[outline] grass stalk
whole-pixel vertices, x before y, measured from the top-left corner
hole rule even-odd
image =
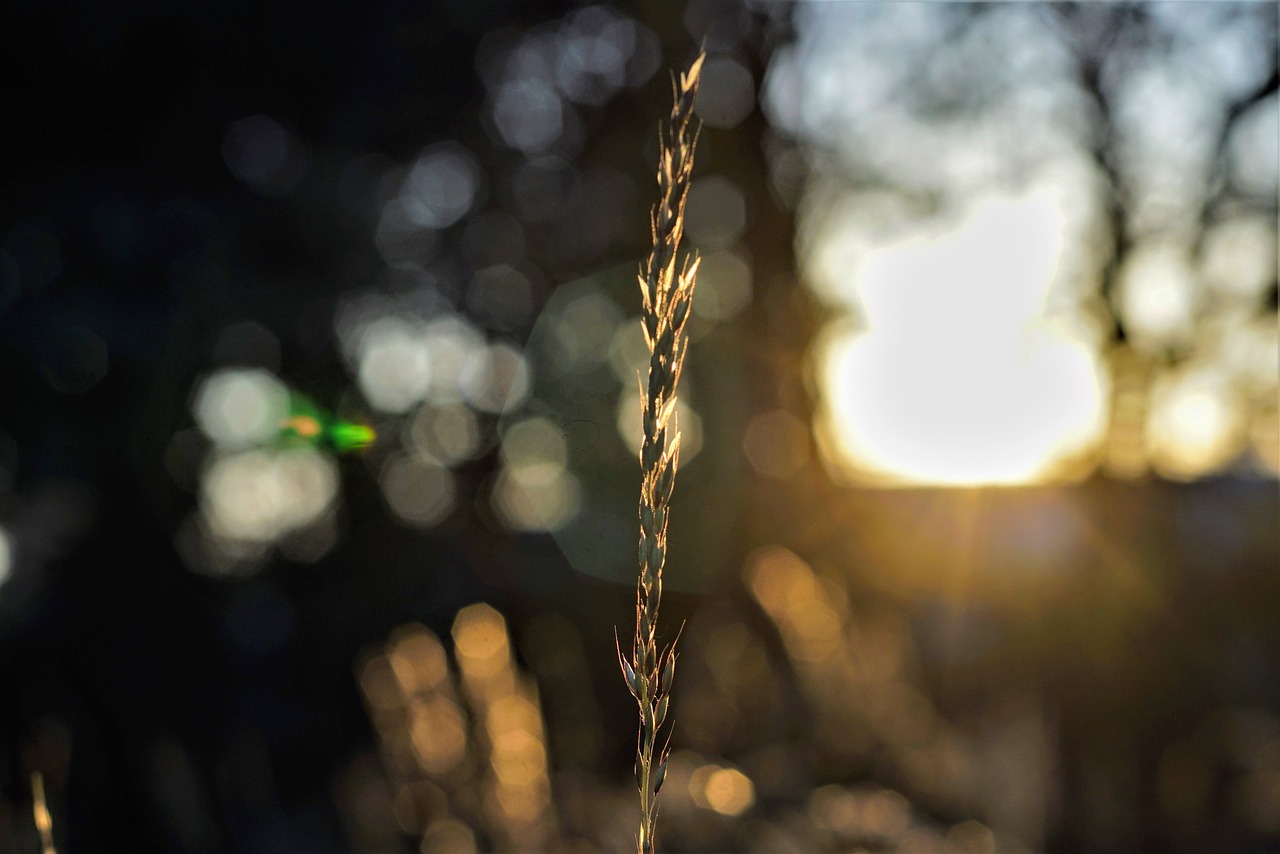
[[[43,778],[41,772],[32,772],[32,783],[34,821],[41,841],[42,854],[57,854],[52,837],[52,819],[47,803]]]
[[[693,121],[693,108],[705,53],[700,53],[687,72],[673,79],[673,105],[667,126],[659,130],[660,148],[657,176],[660,197],[651,214],[652,252],[638,273],[644,313],[642,323],[650,354],[647,385],[641,384],[643,442],[640,456],[642,480],[639,508],[640,525],[635,636],[630,661],[618,650],[619,662],[626,682],[639,707],[636,772],[641,810],[637,847],[638,854],[651,854],[655,848],[657,797],[665,776],[669,751],[669,726],[666,741],[658,747],[659,734],[667,717],[675,664],[675,642],[661,649],[656,636],[667,543],[668,511],[679,461],[680,433],[674,416],[677,400],[677,387],[688,346],[684,328],[689,316],[699,261],[695,256],[677,261],[698,130]]]

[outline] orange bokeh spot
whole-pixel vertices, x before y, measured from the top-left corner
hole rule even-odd
[[[303,415],[297,415],[289,418],[282,422],[282,427],[286,429],[290,429],[303,438],[313,438],[319,435],[321,431],[321,426],[317,419],[311,416]]]

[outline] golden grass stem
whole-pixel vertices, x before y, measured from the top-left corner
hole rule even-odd
[[[52,833],[52,817],[47,805],[43,776],[39,771],[32,773],[31,783],[33,796],[33,805],[34,821],[42,843],[42,854],[56,854]]]
[[[673,106],[667,126],[661,129],[657,177],[660,197],[651,214],[653,250],[638,274],[644,312],[643,327],[650,354],[647,383],[641,387],[643,440],[640,456],[642,480],[639,508],[640,525],[635,636],[629,662],[618,648],[619,662],[626,682],[639,707],[636,773],[640,796],[641,817],[637,842],[638,854],[652,854],[655,848],[657,797],[665,776],[670,740],[657,747],[658,738],[667,717],[675,664],[675,642],[660,649],[656,634],[667,545],[668,510],[679,460],[680,434],[675,419],[677,387],[689,343],[685,333],[699,263],[696,257],[677,263],[684,222],[684,208],[690,184],[697,130],[691,119],[705,53],[700,53],[687,72],[673,79]]]

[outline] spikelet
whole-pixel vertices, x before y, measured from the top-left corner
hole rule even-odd
[[[654,852],[657,809],[655,799],[665,777],[669,747],[667,741],[658,747],[659,732],[667,716],[676,660],[674,643],[660,649],[656,634],[667,543],[668,510],[679,461],[680,435],[676,421],[677,387],[688,345],[685,333],[699,262],[696,258],[679,265],[677,260],[698,132],[691,119],[705,53],[700,53],[687,72],[672,80],[674,103],[667,126],[659,131],[660,153],[657,177],[660,197],[650,216],[653,250],[638,275],[642,298],[644,335],[650,354],[647,383],[641,386],[643,440],[640,456],[642,480],[639,508],[640,526],[635,637],[629,662],[618,647],[619,662],[628,688],[639,705],[636,775],[640,794],[641,816],[637,845],[639,854]]]

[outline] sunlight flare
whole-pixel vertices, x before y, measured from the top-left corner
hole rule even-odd
[[[1060,201],[1050,189],[1017,196],[984,196],[948,231],[921,229],[903,241],[869,250],[849,275],[864,321],[860,327],[829,333],[817,349],[819,377],[826,398],[824,445],[833,463],[856,480],[882,483],[967,485],[1028,483],[1054,477],[1070,459],[1087,452],[1099,442],[1106,422],[1107,383],[1094,340],[1082,311],[1061,293],[1059,269],[1069,229]]]

